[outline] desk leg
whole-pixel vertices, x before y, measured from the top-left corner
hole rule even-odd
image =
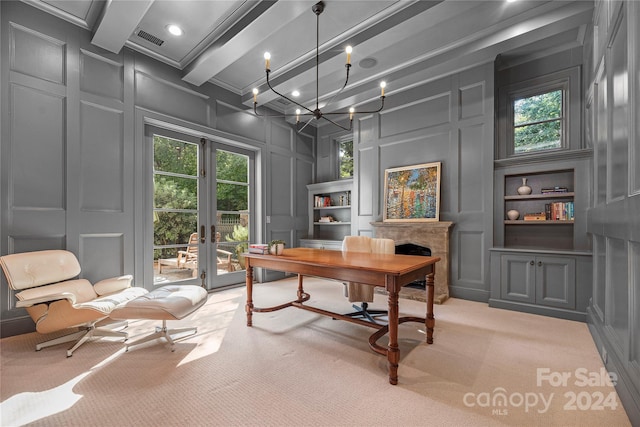
[[[252,296],[253,274],[253,268],[247,261],[246,270],[246,280],[247,300],[245,308],[247,316],[247,326],[250,327],[252,326],[252,317],[253,305]]]
[[[434,280],[435,272],[427,274],[426,278],[427,298],[427,313],[425,321],[425,324],[427,332],[427,337],[426,339],[428,344],[433,344],[433,335],[435,323],[434,312]]]
[[[387,276],[386,290],[388,291],[388,330],[389,336],[387,353],[389,374],[389,380],[390,384],[395,385],[398,383],[398,368],[400,356],[398,341],[399,309],[398,304],[399,290],[395,282],[395,278],[391,278]]]
[[[303,283],[303,276],[300,274],[298,274],[298,289],[297,294],[298,302],[302,302],[304,294]]]

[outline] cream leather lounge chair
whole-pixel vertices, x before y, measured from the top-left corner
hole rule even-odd
[[[138,287],[131,287],[132,276],[123,276],[100,281],[93,285],[87,280],[75,278],[82,272],[79,263],[74,253],[64,250],[47,250],[12,254],[0,257],[0,264],[11,289],[18,291],[15,295],[18,300],[16,304],[16,308],[24,308],[35,322],[37,332],[45,334],[71,329],[73,333],[37,344],[36,352],[43,348],[76,340],[75,344],[67,351],[67,357],[71,357],[74,351],[91,337],[116,336],[127,338],[127,334],[106,328],[99,328],[97,324],[108,317],[112,310],[118,305],[146,294],[148,290]]]

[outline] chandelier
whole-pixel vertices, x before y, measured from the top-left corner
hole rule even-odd
[[[339,111],[325,112],[321,111],[319,101],[319,18],[325,7],[324,2],[320,1],[313,6],[312,10],[316,16],[316,96],[315,109],[312,109],[280,93],[271,86],[270,81],[270,62],[271,56],[269,52],[264,53],[266,76],[266,82],[270,90],[280,97],[299,107],[294,114],[278,114],[272,115],[258,112],[257,96],[259,92],[257,88],[253,88],[253,95],[254,115],[262,117],[296,117],[296,125],[299,132],[313,120],[318,120],[323,119],[347,131],[352,130],[353,118],[355,114],[368,114],[380,112],[384,108],[385,90],[386,84],[383,80],[380,84],[381,91],[380,100],[380,106],[377,110],[367,111],[357,111],[352,107],[347,111]],[[347,45],[346,50],[346,76],[344,84],[340,90],[334,95],[328,103],[322,107],[325,108],[344,90],[348,83],[351,64],[351,59],[352,47]],[[349,115],[349,126],[348,128],[331,119],[329,116],[348,115]],[[300,117],[310,119],[300,128]]]

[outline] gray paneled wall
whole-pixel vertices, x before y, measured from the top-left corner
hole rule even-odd
[[[384,181],[384,172],[387,168],[442,161],[440,221],[454,221],[451,242],[451,295],[475,300],[488,301],[490,287],[488,250],[492,246],[493,184],[493,65],[483,66],[421,85],[404,92],[388,92],[384,110],[376,115],[360,117],[355,124],[354,145],[355,171],[352,202],[355,206],[356,217],[352,219],[352,234],[373,236],[373,230],[369,222],[382,220]],[[328,160],[335,156],[334,138],[326,126],[320,129],[318,153],[318,177],[326,177],[325,181],[335,179],[335,164]]]
[[[240,103],[240,96],[207,83],[198,88],[181,81],[181,71],[126,49],[116,55],[91,45],[91,33],[21,2],[1,2],[1,40],[2,134],[0,171],[2,179],[0,250],[2,254],[63,247],[76,253],[83,267],[82,276],[92,281],[125,273],[134,274],[137,286],[152,287],[152,280],[144,263],[148,237],[147,208],[150,155],[144,133],[145,123],[206,137],[254,151],[259,162],[256,193],[260,205],[252,208],[259,214],[259,240],[283,239],[295,246],[300,237],[306,237],[308,215],[306,186],[314,176],[315,130],[309,127],[304,134],[297,134],[290,125],[279,119],[258,118]],[[2,303],[2,336],[33,329],[33,324],[24,311],[13,308],[15,300],[3,276],[0,291]],[[269,216],[272,222],[264,224],[264,216]]]
[[[594,206],[589,211],[588,231],[593,234],[594,271],[593,296],[587,313],[590,329],[608,370],[616,373],[618,378],[617,389],[633,425],[640,425],[640,171],[640,40],[640,3],[633,1],[622,2],[602,1],[597,3],[594,18],[595,28],[584,51],[591,53],[592,61],[585,71],[585,84],[587,88],[587,118],[590,122],[588,129],[592,129],[594,152]]]

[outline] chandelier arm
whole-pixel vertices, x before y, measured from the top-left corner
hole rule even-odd
[[[313,117],[309,119],[301,128],[297,129],[297,133],[299,133],[307,127],[311,122],[314,118],[315,117]]]
[[[309,113],[314,114],[314,111],[311,110],[305,106],[291,99],[275,90],[270,84],[269,77],[269,70],[267,70],[266,73],[266,79],[268,87],[275,93],[279,96],[296,105],[308,111]]]
[[[352,114],[371,114],[379,112],[384,108],[384,96],[381,96],[381,106],[377,110],[365,111],[356,111]],[[350,114],[350,112],[348,111],[343,111],[341,112],[331,112],[323,113],[323,116],[330,115],[343,115]]]
[[[346,78],[344,84],[340,90],[325,104],[323,108],[325,108],[329,106],[341,93],[346,87],[348,83],[349,77],[349,72],[351,65],[352,64],[346,64],[345,66],[347,69],[346,74]]]

